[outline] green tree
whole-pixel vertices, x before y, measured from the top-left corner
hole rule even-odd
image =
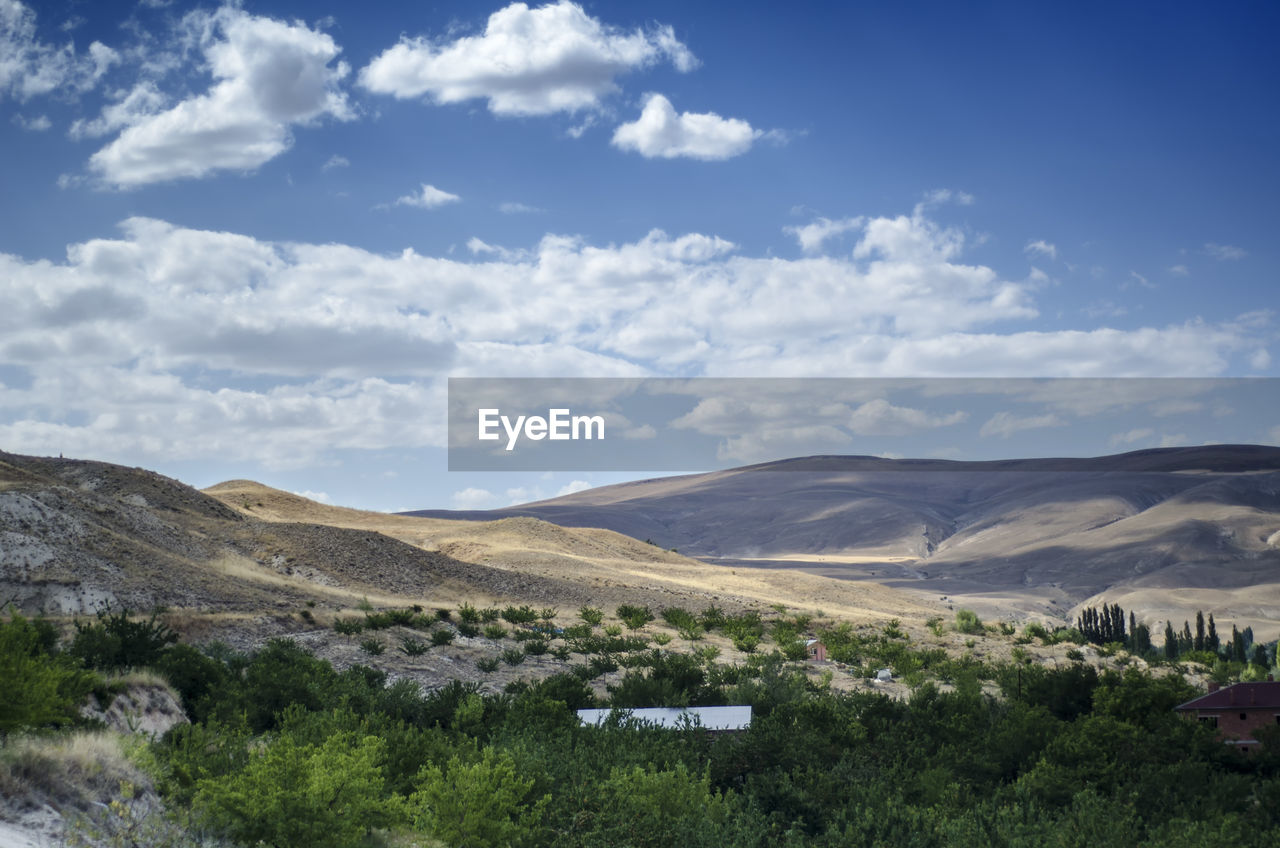
[[[53,651],[48,636],[49,631],[40,620],[31,621],[14,612],[8,621],[0,621],[0,736],[21,728],[71,724],[78,719],[78,709],[94,685],[95,676],[83,670],[71,658]]]
[[[276,848],[351,848],[372,828],[387,826],[397,820],[399,809],[385,792],[381,763],[385,755],[385,741],[372,735],[360,738],[350,731],[332,735],[320,744],[302,744],[291,734],[285,734],[251,755],[243,770],[199,781],[193,805],[199,819],[238,842],[250,845],[262,844]]]
[[[433,765],[424,768],[419,777],[419,789],[409,797],[408,806],[413,825],[439,839],[452,848],[481,848],[537,844],[538,826],[550,798],[549,794],[538,795],[534,790],[536,780],[518,775],[513,761],[509,755],[485,747],[478,762],[468,763],[454,755],[444,768]]]

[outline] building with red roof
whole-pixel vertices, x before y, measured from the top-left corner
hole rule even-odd
[[[1221,688],[1211,683],[1209,693],[1177,706],[1174,710],[1183,715],[1203,722],[1216,729],[1219,737],[1228,744],[1236,746],[1245,754],[1259,745],[1256,735],[1260,728],[1280,725],[1280,682],[1269,680],[1262,682],[1244,682]]]

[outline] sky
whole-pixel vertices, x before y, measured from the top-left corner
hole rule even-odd
[[[1280,9],[1274,3],[734,3],[561,3],[113,2],[0,0],[0,449],[142,465],[198,486],[244,477],[335,503],[379,510],[501,506],[637,476],[596,472],[448,472],[446,385],[449,377],[910,377],[1277,377],[1275,197],[1280,196],[1280,54],[1273,45]],[[1039,442],[1005,442],[989,420],[1018,411],[985,408],[963,449],[939,439],[933,452],[966,459],[1059,448],[1061,428],[1045,427]],[[1139,422],[1071,448],[1094,453],[1159,446],[1178,434]],[[1280,444],[1280,418],[1229,428],[1233,438]],[[880,398],[908,420],[930,422],[930,413]]]

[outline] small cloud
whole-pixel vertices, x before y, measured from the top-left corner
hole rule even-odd
[[[1144,288],[1151,289],[1157,288],[1144,276],[1135,271],[1129,271],[1129,278],[1121,286],[1122,289],[1126,288],[1131,285],[1137,285]]]
[[[418,208],[429,209],[460,201],[461,199],[458,195],[439,189],[432,185],[422,184],[420,193],[408,195],[398,198],[394,205],[399,206],[409,206]]]
[[[859,435],[901,435],[910,431],[950,426],[963,422],[968,416],[964,411],[957,411],[944,415],[931,414],[923,410],[907,407],[894,406],[884,399],[876,399],[863,404],[851,413],[848,424],[851,431]]]
[[[332,500],[328,494],[324,492],[319,492],[307,490],[295,491],[291,493],[303,498],[325,504],[332,504]]]
[[[1016,416],[1006,411],[1001,411],[992,416],[979,430],[981,437],[998,436],[1006,438],[1017,432],[1032,429],[1062,426],[1065,422],[1055,414],[1049,414],[1037,416]]]
[[[763,133],[742,119],[724,118],[715,113],[677,113],[669,100],[663,95],[655,93],[648,95],[638,120],[617,126],[611,143],[619,149],[638,153],[647,158],[691,158],[706,161],[725,160],[745,153]]]
[[[1173,274],[1180,276],[1185,276],[1189,275],[1189,270],[1185,265],[1180,264],[1168,267],[1168,271]]]
[[[585,133],[589,129],[597,123],[598,119],[596,113],[588,113],[580,123],[569,128],[566,132],[569,137],[576,139],[581,138]]]
[[[565,496],[590,489],[593,486],[589,482],[580,480],[574,480],[560,488],[556,494],[557,497]]]
[[[1204,246],[1205,252],[1212,256],[1220,261],[1234,261],[1242,259],[1248,255],[1245,250],[1237,246],[1212,243],[1206,243]]]
[[[1149,440],[1154,436],[1154,431],[1150,428],[1136,428],[1125,432],[1113,434],[1109,439],[1108,443],[1111,447],[1115,447],[1123,445],[1128,445]]]
[[[451,500],[454,508],[462,510],[487,509],[497,500],[497,496],[488,490],[473,487],[469,487],[453,494]]]
[[[784,231],[794,236],[802,250],[807,253],[819,251],[827,240],[838,236],[848,231],[860,228],[863,222],[863,218],[859,217],[834,220],[821,217],[805,225],[783,227]]]
[[[1052,260],[1057,260],[1057,249],[1055,245],[1044,240],[1035,240],[1028,243],[1024,248],[1024,253],[1029,256],[1038,255],[1045,256]]]
[[[541,208],[517,202],[508,201],[500,204],[498,208],[501,213],[508,215],[541,213],[545,211]]]
[[[471,237],[466,244],[468,251],[474,255],[494,256],[505,261],[512,262],[519,261],[528,255],[523,251],[517,250],[511,250],[487,243],[477,237]]]
[[[1187,435],[1183,433],[1178,434],[1164,434],[1160,441],[1159,447],[1180,447],[1190,445]]]
[[[44,114],[29,118],[19,114],[15,114],[12,119],[13,123],[26,131],[41,132],[49,130],[52,126],[52,121]]]
[[[337,168],[350,167],[350,162],[346,157],[336,154],[332,156],[322,165],[321,170],[326,172]]]
[[[622,434],[624,439],[641,440],[654,439],[658,435],[656,430],[651,424],[643,424],[643,425],[626,430]]]
[[[1250,357],[1250,367],[1256,371],[1262,371],[1269,368],[1272,360],[1268,351],[1264,348],[1258,348]]]

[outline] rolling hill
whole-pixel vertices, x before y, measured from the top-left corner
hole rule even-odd
[[[704,562],[743,568],[798,571],[851,580],[870,580],[932,600],[962,603],[993,614],[1045,614],[1070,618],[1080,605],[1118,602],[1154,623],[1172,618],[1177,624],[1201,608],[1274,637],[1280,630],[1280,448],[1225,445],[1151,450],[1105,457],[967,462],[841,457],[808,457],[711,473],[654,479],[592,489],[548,501],[483,512],[421,511],[411,515],[474,520],[510,516],[534,517],[569,527],[601,527],[677,549]]]

